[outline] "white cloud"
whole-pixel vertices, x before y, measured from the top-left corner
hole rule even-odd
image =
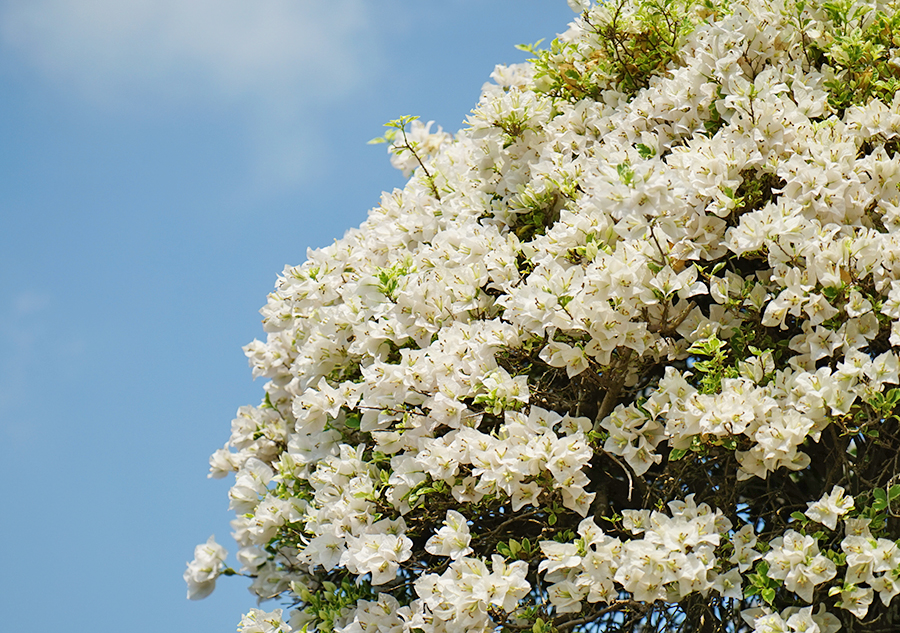
[[[12,308],[12,315],[16,318],[27,318],[49,307],[50,303],[50,296],[44,293],[38,293],[29,291],[25,291],[15,296],[11,302]]]
[[[0,40],[4,48],[54,82],[96,104],[127,112],[174,108],[235,108],[244,113],[246,128],[260,155],[258,162],[270,162],[294,141],[302,142],[298,130],[303,119],[352,93],[376,76],[379,67],[378,30],[370,10],[373,3],[362,0],[8,0],[0,3]],[[294,165],[305,162],[298,155],[287,160]]]
[[[46,317],[52,308],[51,297],[44,293],[25,291],[12,296],[2,297],[0,313],[0,345],[4,351],[0,358],[0,434],[5,435],[4,439],[21,437],[24,429],[14,412],[22,409],[23,394],[28,393],[33,384],[29,379],[43,368],[53,368],[53,359],[41,357],[48,330]]]
[[[73,85],[95,98],[118,98],[133,91],[214,91],[218,97],[239,98],[245,96],[296,98],[305,92],[305,87],[327,88],[338,95],[362,80],[372,38],[363,0],[97,0],[30,0],[6,3],[0,10],[0,33],[6,45],[18,51],[50,76]]]

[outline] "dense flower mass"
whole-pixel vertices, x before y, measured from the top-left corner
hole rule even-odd
[[[236,475],[230,496],[239,570],[225,567],[226,552],[212,539],[199,547],[185,574],[190,598],[207,596],[220,573],[247,575],[259,600],[279,599],[285,609],[250,611],[239,626],[244,633],[570,631],[893,631],[900,613],[900,316],[900,7],[886,1],[740,0],[568,0],[579,16],[547,50],[529,46],[532,62],[496,68],[463,129],[454,136],[407,116],[390,123],[386,137],[393,164],[411,177],[404,189],[385,194],[362,226],[284,271],[262,311],[267,338],[245,347],[255,377],[266,378],[264,401],[238,411],[228,443],[211,457],[212,477]]]

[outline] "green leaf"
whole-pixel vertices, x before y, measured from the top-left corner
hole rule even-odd
[[[899,497],[900,497],[900,484],[892,485],[889,490],[888,497],[890,501],[893,501]]]
[[[634,172],[629,163],[625,162],[617,165],[616,169],[620,179],[625,185],[632,186],[634,182],[635,176]]]
[[[557,515],[555,513],[551,513],[548,517],[548,523],[551,527],[557,523],[558,519]]]
[[[656,155],[656,153],[654,149],[644,144],[641,143],[636,145],[639,155],[644,159],[648,159]]]
[[[886,399],[886,405],[892,408],[896,406],[900,401],[900,389],[895,388],[888,391]]]
[[[807,521],[807,517],[802,513],[798,511],[796,511],[791,514],[791,517],[798,521],[803,522]]]
[[[535,54],[539,45],[545,40],[542,38],[532,44],[519,44],[515,45],[515,48],[522,51],[530,53]]]
[[[670,451],[669,456],[669,461],[677,461],[681,459],[688,453],[688,449],[674,449]]]
[[[348,428],[355,429],[359,429],[361,422],[361,417],[357,414],[351,414],[346,416],[345,420],[345,424]]]
[[[761,592],[761,596],[766,603],[770,605],[774,603],[773,602],[775,597],[775,589],[771,588],[764,588]]]

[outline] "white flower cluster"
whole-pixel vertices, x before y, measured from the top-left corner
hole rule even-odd
[[[747,625],[753,626],[753,633],[835,633],[841,630],[841,625],[838,619],[825,611],[824,605],[820,605],[819,610],[814,613],[812,606],[803,608],[790,607],[779,613],[774,613],[768,608],[758,608],[746,610],[741,614]]]
[[[888,606],[892,600],[900,591],[900,551],[896,542],[882,538],[874,538],[868,528],[868,520],[857,519],[846,521],[847,534],[841,543],[841,548],[847,556],[846,561],[848,566],[843,587],[831,589],[840,597],[838,604],[861,619],[866,616],[876,591],[884,606]]]
[[[807,603],[811,602],[815,586],[831,579],[836,575],[836,566],[832,561],[819,552],[816,539],[809,535],[802,535],[789,529],[784,536],[774,539],[771,544],[772,548],[764,557],[770,566],[768,572],[769,577],[783,581],[786,588],[803,598]]]
[[[225,548],[215,542],[215,537],[211,536],[206,543],[196,546],[194,554],[194,560],[188,563],[187,569],[184,573],[184,579],[188,586],[187,597],[192,600],[198,600],[206,597],[211,594],[215,587],[216,578],[226,569],[224,562],[227,555]]]
[[[376,601],[359,600],[352,618],[346,626],[335,628],[336,633],[364,633],[374,631],[378,633],[405,633],[408,629],[408,624],[410,616],[410,607],[402,607],[394,597],[384,593],[379,593]]]
[[[624,525],[631,533],[642,537],[624,541],[606,535],[591,518],[583,520],[578,528],[579,539],[573,543],[543,541],[539,544],[545,557],[538,569],[546,573],[546,581],[553,583],[548,589],[549,599],[559,612],[578,612],[582,609],[581,601],[596,602],[614,602],[622,590],[632,593],[634,599],[649,602],[664,600],[675,602],[695,591],[706,594],[711,588],[729,597],[740,594],[740,576],[731,572],[718,574],[715,550],[720,544],[721,536],[732,528],[729,520],[705,504],[696,505],[692,494],[683,501],[669,502],[671,517],[657,511],[633,510],[624,512]]]
[[[490,568],[481,559],[464,557],[452,562],[443,574],[425,574],[415,581],[415,590],[420,598],[408,628],[439,632],[461,631],[488,632],[496,629],[489,610],[498,609],[508,614],[517,608],[519,600],[526,596],[532,587],[526,579],[528,564],[522,560],[507,564],[501,556],[494,554]]]
[[[514,512],[526,505],[539,505],[540,496],[544,490],[541,485],[549,477],[548,489],[560,489],[564,506],[585,516],[595,495],[584,490],[589,481],[584,471],[593,455],[584,433],[592,426],[588,418],[573,418],[532,406],[528,415],[516,412],[506,412],[506,422],[492,435],[467,427],[451,431],[438,438],[422,440],[416,464],[435,481],[446,481],[452,485],[452,494],[459,502],[477,502],[485,495],[501,492],[509,498]],[[472,476],[458,478],[461,466],[470,466]],[[561,426],[561,436],[553,429]]]
[[[811,61],[812,41],[835,42],[836,14],[817,2],[737,0],[731,4],[664,2],[688,27],[672,36],[673,53],[640,78],[634,65],[615,70],[605,37],[618,27],[631,34],[617,43],[637,55],[652,8],[647,0],[568,1],[579,16],[542,60],[559,69],[558,77],[532,63],[496,68],[465,128],[453,137],[410,118],[391,139],[392,163],[412,177],[404,189],[385,194],[360,228],[284,270],[262,311],[267,338],[245,347],[254,375],[266,378],[264,402],[238,411],[228,443],[211,457],[211,477],[236,474],[230,497],[240,565],[260,599],[290,595],[303,605],[296,616],[310,632],[326,619],[340,631],[492,631],[508,618],[555,617],[619,600],[677,602],[693,592],[741,601],[750,569],[768,564],[768,579],[809,606],[824,599],[862,618],[877,592],[885,606],[899,592],[900,560],[895,542],[872,535],[860,514],[844,519],[848,532],[839,553],[796,525],[774,528],[763,519],[733,528],[749,499],[734,495],[720,509],[699,501],[673,477],[655,479],[656,510],[623,509],[617,534],[603,532],[594,521],[616,504],[611,486],[640,483],[682,458],[699,468],[713,463],[738,486],[766,485],[778,476],[798,477],[815,467],[810,456],[833,434],[866,440],[865,432],[889,418],[882,405],[900,372],[900,96],[835,107],[832,98],[850,70]],[[835,617],[806,607],[748,613],[745,621],[757,631],[836,631]],[[522,513],[543,522],[539,547],[519,561],[494,554],[502,526]],[[224,570],[225,551],[210,538],[184,572],[191,598],[204,597]],[[838,488],[809,506],[804,517],[834,531],[855,500]],[[253,610],[242,624],[244,633],[289,633],[280,613]],[[894,9],[887,2],[848,0],[847,16]],[[332,578],[349,579],[362,598],[327,590]],[[580,538],[559,537],[558,515]],[[545,597],[533,585],[541,575],[550,585]]]
[[[770,372],[763,373],[761,364],[751,357],[743,363],[741,378],[723,379],[719,393],[705,395],[688,382],[692,372],[681,372],[670,366],[646,402],[641,404],[620,405],[600,425],[610,433],[603,450],[623,457],[638,475],[662,459],[655,449],[664,440],[674,449],[688,449],[695,437],[718,438],[743,437],[751,441],[747,450],[735,453],[740,466],[738,478],[764,477],[780,468],[800,470],[810,465],[809,456],[798,449],[810,438],[816,442],[832,416],[846,414],[856,398],[877,392],[885,382],[897,383],[897,356],[888,351],[874,359],[851,349],[833,373],[826,366],[812,371],[788,368],[774,372],[770,384],[758,385]]]
[[[238,627],[238,633],[291,633],[294,629],[282,619],[282,609],[277,609],[270,613],[257,609],[251,609],[242,619]]]
[[[445,556],[455,560],[474,552],[469,546],[471,537],[468,525],[462,514],[449,509],[442,528],[433,536],[429,539],[425,546],[426,551],[437,556]]]
[[[845,518],[846,535],[839,543],[845,557],[846,570],[843,584],[831,587],[828,594],[840,597],[836,605],[852,613],[860,619],[866,617],[876,591],[886,607],[900,591],[900,549],[895,541],[873,537],[869,529],[870,519],[860,518]],[[786,589],[795,593],[806,603],[813,603],[814,588],[838,576],[835,551],[830,558],[819,551],[817,535],[803,534],[789,528],[783,536],[773,539],[769,544],[771,548],[763,558],[769,564],[768,577],[781,581]],[[846,494],[843,488],[837,486],[816,502],[810,502],[805,516],[833,531],[837,529],[839,519],[854,509],[854,499]],[[766,615],[766,622],[779,620],[777,615]]]

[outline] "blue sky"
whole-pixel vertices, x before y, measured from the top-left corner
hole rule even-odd
[[[303,262],[307,247],[322,247],[360,223],[383,191],[402,185],[402,175],[391,168],[384,147],[367,145],[389,119],[413,113],[455,132],[471,108],[495,64],[524,60],[513,45],[555,36],[574,15],[562,0],[0,0],[0,474],[6,510],[0,529],[4,565],[0,606],[3,631],[61,628],[76,633],[184,631],[194,633],[234,631],[241,613],[255,605],[243,579],[222,579],[213,597],[188,603],[181,575],[195,545],[213,534],[232,551],[226,495],[229,481],[206,479],[208,455],[226,441],[238,406],[259,402],[263,384],[253,382],[240,347],[262,334],[258,312],[282,267]]]

